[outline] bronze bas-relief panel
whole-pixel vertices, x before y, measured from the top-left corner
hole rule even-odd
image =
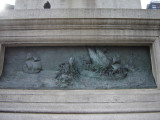
[[[95,47],[76,47],[70,47],[6,47],[4,70],[2,76],[0,80],[0,88],[3,89],[74,89],[72,90],[81,89],[94,89],[126,89],[149,88],[156,88],[156,84],[154,78],[152,74],[152,69],[150,55],[150,51],[149,47],[134,47],[130,46],[126,47],[115,47],[111,46]]]

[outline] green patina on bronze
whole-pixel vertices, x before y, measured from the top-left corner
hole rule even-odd
[[[4,70],[3,74],[0,80],[0,88],[5,89],[85,89],[83,90],[90,89],[126,89],[149,88],[156,88],[156,86],[152,71],[149,47],[118,47],[105,46],[101,47],[29,47],[11,48],[7,48],[6,51]]]

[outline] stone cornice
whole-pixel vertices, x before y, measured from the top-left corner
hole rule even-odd
[[[137,10],[131,9],[53,9],[51,10],[15,10],[5,11],[1,13],[0,14],[0,30],[43,30],[64,29],[131,29],[137,30],[135,29],[144,30],[159,30],[160,28],[160,10],[141,10],[135,9]]]
[[[160,20],[160,10],[151,10],[133,9],[95,9],[89,8],[87,9],[56,9],[44,10],[40,9],[34,10],[14,10],[4,11],[0,13],[0,19],[27,19],[52,18],[114,18],[114,19],[116,18],[121,19],[119,18],[128,19],[154,19]]]
[[[151,10],[129,9],[53,9],[49,10],[19,10],[7,11],[0,13],[0,43],[5,44],[22,44],[24,43],[29,45],[35,43],[43,44],[45,43],[50,44],[54,43],[54,45],[64,43],[63,45],[71,44],[76,45],[80,45],[82,42],[82,45],[93,43],[98,44],[93,41],[97,41],[102,44],[106,39],[108,40],[107,44],[114,42],[115,44],[118,39],[121,43],[125,44],[126,40],[130,40],[129,42],[133,43],[137,43],[137,41],[147,44],[159,37],[160,25],[160,10]],[[124,42],[121,41],[124,40]]]

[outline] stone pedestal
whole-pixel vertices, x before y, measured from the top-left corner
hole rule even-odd
[[[139,0],[118,0],[121,1],[127,1],[125,2],[113,2],[113,0],[109,3],[103,2],[97,2],[105,0],[91,0],[87,2],[84,0],[72,0],[72,2],[68,0],[59,0],[49,1],[52,9],[44,10],[43,6],[46,1],[40,0],[17,0],[16,6],[16,10],[5,11],[0,13],[0,76],[3,75],[3,69],[6,63],[4,59],[6,47],[22,47],[51,46],[129,46],[146,46],[150,47],[152,71],[156,82],[157,88],[151,89],[120,89],[116,90],[112,89],[108,90],[46,90],[0,89],[0,119],[3,120],[76,120],[160,120],[160,43],[160,10],[121,9],[106,9],[109,8],[140,8],[140,4]],[[14,59],[11,60],[16,61],[16,54]],[[68,8],[77,8],[75,9],[66,9]],[[60,9],[53,9],[55,8],[62,8]]]

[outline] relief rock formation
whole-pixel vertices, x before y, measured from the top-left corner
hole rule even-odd
[[[28,53],[26,59],[25,63],[23,67],[23,71],[26,73],[32,74],[37,73],[39,73],[42,69],[40,58],[36,56],[32,56],[32,54],[30,53]]]

